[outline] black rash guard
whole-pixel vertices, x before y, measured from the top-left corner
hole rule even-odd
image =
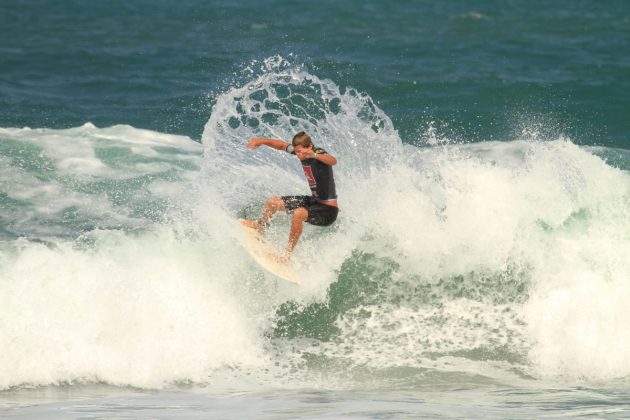
[[[314,199],[320,202],[334,201],[338,199],[336,192],[332,166],[325,164],[314,157],[301,161],[304,173],[306,177]],[[325,150],[321,148],[314,148],[314,154],[328,154]],[[294,147],[291,144],[286,149],[287,152],[295,155]]]

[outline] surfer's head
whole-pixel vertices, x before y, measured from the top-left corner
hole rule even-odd
[[[308,155],[303,154],[308,151],[312,151],[314,147],[311,139],[309,135],[303,131],[301,131],[294,135],[292,142],[293,147],[297,156],[301,160],[306,159]]]
[[[292,142],[293,147],[301,146],[307,148],[314,146],[310,137],[306,132],[302,131],[294,135]]]

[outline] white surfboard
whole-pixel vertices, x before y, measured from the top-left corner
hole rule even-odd
[[[259,231],[241,224],[245,237],[245,248],[259,265],[271,273],[282,279],[292,283],[299,284],[299,278],[295,272],[289,264],[276,261],[268,257],[276,253],[274,247],[266,241]]]

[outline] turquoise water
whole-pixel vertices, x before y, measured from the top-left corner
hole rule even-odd
[[[262,60],[275,55],[294,56],[293,63],[307,65],[315,74],[368,93],[393,121],[405,142],[412,142],[431,119],[448,126],[453,135],[467,141],[514,138],[523,124],[538,123],[553,134],[566,133],[576,143],[628,148],[630,123],[626,117],[630,93],[628,48],[630,36],[628,3],[622,0],[552,4],[545,2],[495,1],[405,2],[395,6],[383,1],[359,2],[326,2],[317,6],[305,1],[236,2],[199,2],[187,0],[174,3],[165,1],[118,2],[87,6],[76,0],[53,5],[35,1],[3,2],[0,20],[6,33],[0,46],[3,60],[1,78],[0,126],[61,128],[81,125],[89,121],[100,127],[122,124],[199,138],[216,95],[250,81],[246,69],[253,60]]]
[[[630,137],[630,4],[620,1],[555,3],[537,2],[346,2],[342,3],[145,1],[107,3],[11,1],[0,4],[0,241],[0,408],[5,417],[274,417],[492,417],[627,416],[630,336]],[[247,151],[243,145],[253,136],[288,138],[303,129],[340,160],[335,170],[341,210],[338,222],[328,229],[306,227],[292,263],[303,281],[298,289],[261,270],[244,251],[236,218],[256,217],[268,195],[307,193],[300,167],[292,157],[269,150]],[[278,215],[267,234],[279,247],[286,241],[288,218]]]

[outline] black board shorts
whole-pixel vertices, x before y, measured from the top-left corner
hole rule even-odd
[[[317,201],[314,197],[305,195],[303,196],[282,196],[281,199],[283,200],[285,207],[287,213],[291,214],[295,209],[303,207],[308,211],[308,217],[306,220],[307,223],[318,226],[327,226],[332,224],[336,220],[339,210],[337,207],[323,204]]]

